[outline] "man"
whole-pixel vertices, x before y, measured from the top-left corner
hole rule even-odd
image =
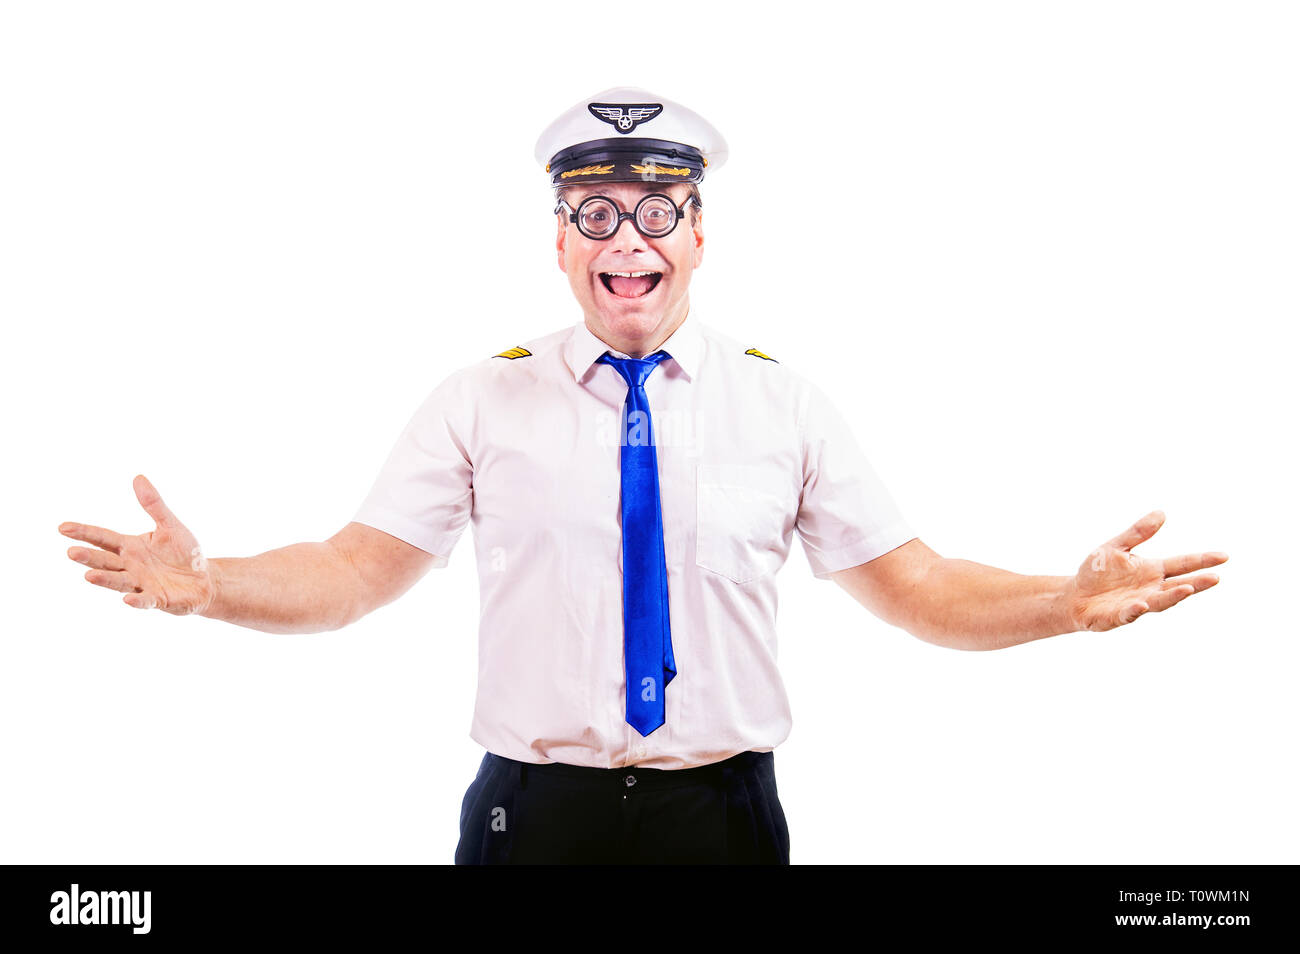
[[[644,90],[619,87],[578,103],[541,134],[536,155],[557,189],[557,260],[583,313],[577,324],[518,345],[447,376],[413,415],[354,520],[326,542],[298,544],[250,558],[204,560],[197,542],[142,475],[135,478],[135,493],[157,528],[138,537],[73,523],[60,532],[94,546],[68,550],[94,584],[121,591],[128,606],[194,613],[270,632],[308,632],[340,628],[400,596],[433,566],[444,564],[467,524],[473,523],[481,596],[478,691],[471,735],[487,752],[463,800],[457,862],[789,862],[789,833],[775,784],[773,750],[789,734],[791,716],[775,659],[775,577],[797,532],[816,576],[834,580],[874,614],[922,639],[959,649],[994,649],[1067,632],[1110,630],[1216,584],[1214,574],[1189,575],[1227,560],[1220,552],[1147,560],[1133,552],[1164,520],[1153,512],[1089,555],[1073,577],[1024,576],[935,553],[913,534],[857,445],[849,426],[816,386],[763,352],[701,323],[689,304],[689,284],[705,247],[699,182],[727,158],[723,137],[696,113]]]

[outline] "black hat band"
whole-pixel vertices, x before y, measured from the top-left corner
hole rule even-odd
[[[622,138],[590,141],[564,149],[552,157],[548,166],[553,186],[601,181],[670,181],[699,182],[703,179],[706,163],[698,149],[679,143],[643,138]]]

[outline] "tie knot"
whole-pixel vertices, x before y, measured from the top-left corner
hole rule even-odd
[[[607,353],[600,356],[597,361],[611,365],[616,369],[628,384],[630,388],[641,387],[660,362],[671,356],[662,350],[640,359],[630,358],[617,358]]]

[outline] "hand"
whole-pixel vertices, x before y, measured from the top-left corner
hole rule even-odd
[[[169,510],[152,484],[142,475],[137,475],[132,483],[138,501],[156,524],[155,531],[131,537],[98,527],[74,523],[60,524],[59,531],[69,537],[95,545],[95,549],[74,546],[68,550],[69,558],[90,567],[84,576],[89,582],[125,593],[123,601],[133,607],[144,609],[157,608],[174,615],[202,613],[210,606],[215,590],[213,578],[195,537]]]
[[[1091,553],[1081,566],[1068,591],[1071,619],[1080,630],[1105,631],[1132,622],[1145,613],[1163,611],[1191,595],[1215,585],[1220,578],[1212,573],[1189,577],[1183,575],[1225,562],[1229,556],[1220,552],[1207,552],[1163,559],[1147,559],[1132,552],[1135,546],[1150,538],[1163,524],[1165,517],[1161,511],[1152,511],[1120,534]]]

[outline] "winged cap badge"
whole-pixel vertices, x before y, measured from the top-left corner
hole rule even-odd
[[[622,134],[629,134],[640,124],[648,121],[664,110],[662,104],[652,103],[627,104],[607,103],[591,103],[587,107],[595,117],[614,126]]]

